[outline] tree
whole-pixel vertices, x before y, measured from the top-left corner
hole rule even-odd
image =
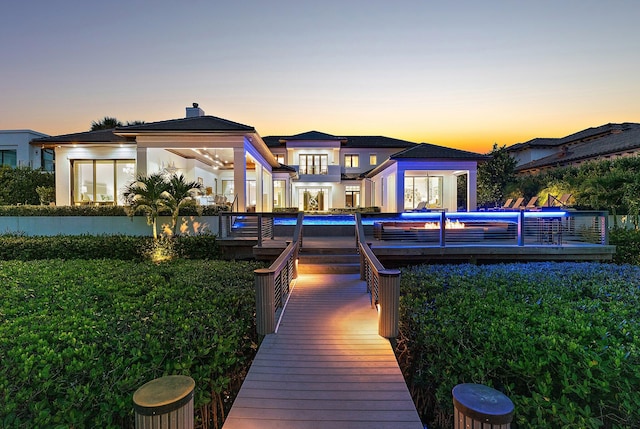
[[[494,143],[492,151],[488,154],[492,158],[478,166],[478,205],[498,205],[504,199],[506,186],[515,179],[514,173],[517,162],[507,151],[505,146],[499,147]]]
[[[94,121],[92,122],[90,131],[105,130],[111,129],[123,126],[122,122],[113,117],[106,116],[98,122]]]
[[[157,229],[157,218],[161,210],[166,208],[171,210],[173,204],[173,200],[169,192],[169,184],[165,177],[162,173],[158,172],[145,176],[139,176],[136,181],[132,182],[126,186],[123,194],[126,202],[130,207],[130,216],[141,210],[147,217],[147,221],[148,225],[152,226],[154,242],[158,240]]]
[[[178,226],[179,208],[192,199],[195,193],[203,188],[202,184],[194,181],[190,182],[187,181],[182,174],[178,175],[172,175],[168,181],[168,192],[171,197],[172,223],[172,227],[174,235],[177,235],[178,231]]]

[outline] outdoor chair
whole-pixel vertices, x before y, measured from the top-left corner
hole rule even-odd
[[[532,196],[525,206],[521,206],[520,208],[524,210],[537,210],[538,208],[536,204],[538,200],[538,197],[536,196],[533,197]]]
[[[524,200],[524,199],[525,198],[521,197],[517,199],[516,200],[511,208],[506,208],[501,210],[519,210],[521,207]]]
[[[488,210],[490,211],[501,210],[505,210],[510,208],[513,201],[513,198],[508,198],[502,206],[497,206],[493,208],[489,208]]]

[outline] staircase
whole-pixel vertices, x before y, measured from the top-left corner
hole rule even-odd
[[[355,238],[351,237],[306,237],[300,250],[299,255],[299,262],[298,269],[299,273],[308,274],[354,274],[360,272],[360,256],[357,252],[355,244]]]
[[[229,236],[234,238],[243,237],[250,237],[255,238],[258,234],[258,218],[255,216],[238,216],[231,227],[231,230]]]

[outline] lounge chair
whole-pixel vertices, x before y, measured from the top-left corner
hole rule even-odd
[[[502,210],[519,210],[525,198],[521,197],[517,199],[516,200],[513,205],[513,206],[501,209]]]
[[[525,210],[535,210],[539,208],[536,205],[538,198],[539,197],[535,196],[531,198],[530,199],[525,206],[521,206],[518,208]]]
[[[502,206],[497,206],[493,208],[490,208],[488,209],[489,211],[504,210],[511,208],[511,205],[513,201],[513,198],[508,198]]]

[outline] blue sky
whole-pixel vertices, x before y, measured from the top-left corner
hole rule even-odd
[[[206,113],[254,126],[261,135],[290,134],[313,130],[339,135],[384,135],[487,153],[493,144],[508,145],[537,137],[561,137],[588,127],[614,122],[640,122],[640,2],[632,0],[582,1],[385,1],[369,0],[277,1],[240,0],[228,1],[24,1],[3,3],[0,20],[0,129],[31,129],[53,135],[87,130],[92,122],[111,115],[122,121],[153,121],[184,117],[184,108],[197,101]]]

